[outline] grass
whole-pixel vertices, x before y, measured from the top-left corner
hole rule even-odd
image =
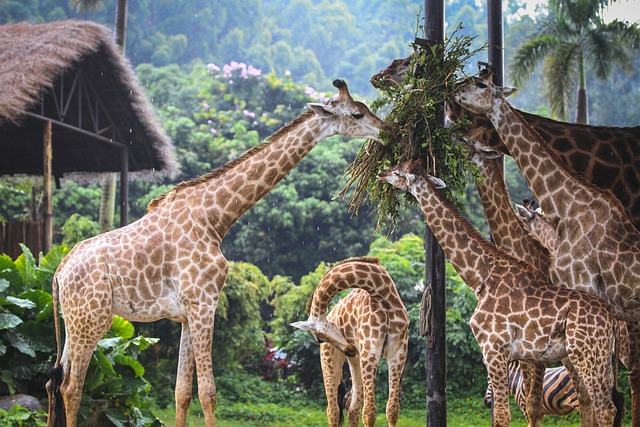
[[[320,406],[288,407],[269,403],[255,404],[236,404],[227,407],[219,406],[216,412],[217,427],[323,427],[327,425],[324,407]],[[450,399],[447,404],[447,424],[457,427],[491,426],[491,414],[489,410],[483,407],[482,403],[469,399]],[[402,409],[398,427],[424,427],[426,423],[426,414],[424,409]],[[577,413],[567,417],[546,417],[541,425],[545,426],[578,427],[580,423]],[[198,402],[194,402],[191,406],[187,425],[191,427],[205,427],[205,422]],[[169,427],[174,427],[175,412],[173,408],[153,410],[155,414]],[[527,427],[526,421],[518,409],[512,406],[512,427]],[[375,426],[380,427],[387,425],[384,413],[379,413]]]

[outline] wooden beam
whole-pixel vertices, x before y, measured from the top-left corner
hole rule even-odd
[[[52,168],[52,125],[51,121],[45,121],[43,125],[43,194],[43,254],[49,253],[53,245],[53,216],[52,193],[53,189]]]
[[[128,224],[128,197],[129,189],[128,185],[129,175],[129,152],[128,147],[124,146],[121,151],[121,162],[120,185],[120,205],[121,219],[120,223],[122,227]]]

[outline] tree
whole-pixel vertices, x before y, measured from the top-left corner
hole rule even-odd
[[[637,49],[640,42],[640,28],[635,24],[629,24],[616,20],[608,24],[603,21],[602,14],[603,8],[611,2],[607,0],[550,0],[549,5],[549,15],[541,20],[533,36],[517,49],[511,71],[514,82],[518,87],[526,81],[540,62],[544,61],[543,76],[552,113],[563,120],[567,120],[567,111],[571,102],[571,92],[577,86],[576,113],[576,122],[584,124],[588,123],[588,112],[586,78],[587,68],[603,81],[608,78],[613,63],[620,65],[625,71],[630,72],[633,64],[629,49]]]

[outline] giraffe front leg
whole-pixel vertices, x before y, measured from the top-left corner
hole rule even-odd
[[[524,363],[520,363],[523,377],[525,401],[526,403],[526,413],[530,427],[539,427],[544,416],[542,408],[542,389],[546,367],[544,364]]]
[[[484,355],[484,359],[486,367],[489,373],[490,383],[493,390],[493,427],[505,427],[510,425],[511,418],[509,404],[508,373],[508,360],[506,356],[499,353],[492,352]]]
[[[342,424],[343,418],[341,405],[338,400],[340,398],[338,391],[342,377],[342,369],[346,358],[344,354],[329,343],[322,343],[320,346],[321,365],[327,403],[326,413],[328,421],[329,427],[337,427]]]
[[[192,396],[192,390],[193,376],[195,364],[193,351],[191,343],[190,329],[188,323],[184,322],[182,327],[177,374],[175,390],[176,412],[176,427],[186,427],[186,421],[188,409],[190,405]]]
[[[191,325],[191,339],[197,374],[198,390],[198,395],[205,418],[205,423],[206,427],[215,427],[216,424],[214,411],[217,403],[217,397],[212,366],[212,350],[213,322],[214,318],[213,313],[198,320],[197,331]]]

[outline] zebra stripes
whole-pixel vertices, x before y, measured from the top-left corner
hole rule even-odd
[[[543,411],[544,415],[566,415],[578,410],[579,406],[578,397],[570,377],[570,374],[564,366],[553,368],[547,368],[545,372],[543,384],[542,399]],[[524,391],[523,379],[520,365],[518,361],[511,361],[509,364],[509,389],[519,407],[526,416],[526,397]],[[488,408],[492,408],[493,398],[493,392],[490,384],[485,394],[485,404]]]

